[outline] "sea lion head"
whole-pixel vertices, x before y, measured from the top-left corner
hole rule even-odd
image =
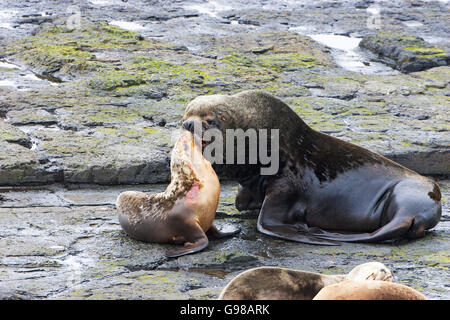
[[[357,266],[350,271],[346,278],[348,280],[357,281],[370,280],[392,281],[393,277],[391,271],[384,264],[377,262],[369,262]]]
[[[207,96],[201,96],[197,97],[188,104],[186,108],[182,126],[187,130],[197,134],[205,132],[206,130],[213,129],[224,130],[228,128],[236,127],[235,118],[230,111],[234,108],[233,107],[236,102],[231,96],[223,95],[209,95]]]
[[[183,119],[183,128],[201,137],[203,150],[206,157],[213,161],[215,170],[220,175],[224,174],[229,177],[236,177],[241,170],[233,164],[239,163],[247,166],[246,172],[254,171],[270,164],[269,169],[263,174],[272,175],[278,172],[279,159],[284,158],[283,154],[290,154],[288,144],[302,135],[301,130],[305,125],[292,109],[279,99],[261,91],[244,91],[233,95],[216,95],[200,96],[194,99],[187,105]],[[267,155],[271,154],[269,161],[263,161],[255,155],[257,148],[260,155],[260,148],[267,151]],[[219,145],[222,152],[211,157],[209,152]],[[234,148],[229,153],[228,146],[234,146],[238,143],[244,143]],[[214,145],[207,149],[205,148],[214,141]],[[227,161],[234,158],[236,161]]]
[[[203,131],[212,128],[216,128],[222,131],[229,129],[235,129],[239,128],[245,130],[250,128],[255,129],[278,129],[292,124],[290,121],[294,119],[299,119],[295,112],[287,106],[284,102],[269,94],[259,91],[244,91],[234,95],[210,95],[197,97],[188,104],[185,110],[183,121],[183,127],[192,132],[196,123]]]

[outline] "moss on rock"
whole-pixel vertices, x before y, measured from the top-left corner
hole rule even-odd
[[[448,65],[450,61],[450,55],[440,48],[427,43],[424,39],[416,36],[400,32],[383,30],[378,32],[377,34],[365,36],[359,44],[362,47],[370,50],[377,54],[389,64],[403,72],[410,72],[419,71],[435,67]]]

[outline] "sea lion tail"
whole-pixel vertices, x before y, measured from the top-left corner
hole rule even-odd
[[[414,218],[409,216],[395,218],[391,221],[382,227],[375,231],[371,233],[352,233],[346,234],[323,231],[319,231],[313,234],[315,236],[322,239],[329,240],[347,242],[377,242],[387,240],[391,240],[399,238],[406,235],[411,228],[414,224]]]

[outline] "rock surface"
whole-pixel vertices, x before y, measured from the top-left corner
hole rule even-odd
[[[232,182],[223,182],[220,203],[216,218],[219,228],[240,227],[242,232],[234,238],[210,242],[208,249],[198,254],[167,261],[163,253],[170,245],[147,244],[132,240],[121,231],[114,208],[115,197],[123,190],[162,191],[166,185],[135,185],[150,183],[168,183],[172,132],[179,126],[186,104],[197,95],[221,93],[231,94],[248,89],[264,90],[283,99],[313,128],[380,153],[421,173],[446,175],[450,173],[449,99],[450,66],[441,66],[418,72],[401,73],[380,62],[378,57],[357,47],[360,39],[377,35],[381,31],[414,35],[446,53],[450,51],[450,43],[444,35],[449,34],[448,5],[442,1],[327,1],[199,0],[73,1],[71,9],[66,1],[25,2],[4,0],[0,7],[0,299],[215,299],[224,285],[242,270],[259,265],[275,265],[326,273],[345,273],[358,264],[374,260],[384,262],[394,273],[396,281],[413,287],[432,299],[449,299],[448,279],[449,255],[449,180],[439,180],[444,196],[442,221],[422,240],[389,244],[344,244],[339,247],[312,246],[273,239],[256,232],[256,212],[237,212],[233,204],[237,186]],[[315,42],[316,36],[328,41]]]
[[[422,239],[383,244],[345,244],[335,247],[309,245],[279,240],[264,235],[256,231],[256,214],[249,212],[241,214],[234,208],[234,198],[237,188],[235,183],[223,183],[218,211],[215,222],[219,229],[241,228],[241,232],[233,238],[211,241],[208,247],[199,253],[168,260],[164,256],[165,251],[173,246],[139,242],[128,237],[121,229],[114,206],[117,195],[124,190],[138,190],[150,192],[161,192],[166,185],[152,185],[109,187],[71,185],[66,187],[56,184],[42,188],[35,187],[21,188],[0,188],[0,280],[0,298],[7,299],[216,299],[226,283],[243,270],[262,265],[280,266],[328,274],[346,273],[356,265],[370,261],[379,261],[387,265],[394,273],[394,281],[413,287],[430,299],[450,299],[447,276],[450,265],[450,197],[450,180],[439,180],[444,198],[444,210],[441,222]]]
[[[327,47],[314,41],[306,35],[332,31],[340,36],[339,41],[351,41],[381,33],[366,26],[372,3],[338,2],[302,3],[298,6],[282,1],[269,4],[251,0],[244,6],[222,1],[175,2],[169,5],[156,2],[149,6],[139,2],[112,1],[77,3],[82,14],[79,27],[71,28],[66,23],[70,15],[65,5],[51,2],[42,17],[35,7],[8,1],[1,5],[11,11],[9,23],[15,27],[5,33],[0,54],[4,57],[0,85],[2,93],[0,100],[0,144],[3,151],[0,162],[0,185],[40,184],[50,182],[114,184],[167,182],[169,175],[170,136],[179,124],[186,104],[197,95],[221,93],[230,94],[247,89],[264,90],[283,99],[313,128],[380,153],[423,174],[449,174],[450,150],[448,109],[450,105],[449,96],[450,69],[447,65],[423,71],[400,74],[386,66],[378,70],[379,64],[368,54],[355,48],[348,51]],[[448,42],[438,37],[447,26],[441,3],[416,3],[407,1],[401,6],[386,3],[382,11],[382,29],[421,36],[436,47],[448,50]],[[363,73],[351,71],[339,65],[342,57],[362,66]],[[419,19],[421,27],[413,27],[412,22]],[[346,14],[350,9],[355,12],[353,16]]]
[[[450,55],[438,47],[424,41],[424,39],[408,34],[382,31],[376,34],[365,36],[360,43],[359,46],[370,50],[378,55],[386,63],[403,72],[412,72],[425,70],[430,68],[449,65],[450,59]]]

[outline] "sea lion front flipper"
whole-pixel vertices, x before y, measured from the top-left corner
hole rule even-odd
[[[277,195],[269,198],[267,195],[261,209],[260,213],[258,217],[257,228],[260,232],[268,235],[287,240],[309,244],[324,245],[339,245],[339,243],[316,237],[313,233],[309,231],[309,227],[305,223],[297,222],[293,224],[284,223],[284,218],[291,208],[287,205],[291,202],[285,200],[282,195]],[[317,228],[313,229],[317,232]]]
[[[236,209],[240,211],[249,210],[260,209],[262,205],[262,203],[264,199],[259,199],[246,188],[239,184],[235,202]]]
[[[211,225],[211,227],[207,230],[206,235],[211,239],[222,239],[228,237],[230,237],[240,232],[241,231],[239,227],[235,230],[230,232],[223,232],[219,230],[213,225]]]

